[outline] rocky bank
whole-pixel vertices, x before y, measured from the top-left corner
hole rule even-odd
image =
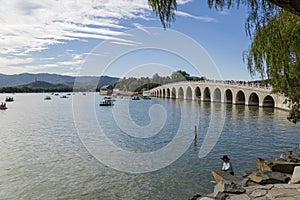
[[[261,158],[257,158],[256,162],[257,166],[257,171],[244,171],[243,179],[239,179],[221,170],[213,170],[211,173],[217,183],[212,194],[200,195],[196,195],[190,200],[211,200],[215,199],[220,200],[271,200],[275,199],[282,200],[300,200],[300,143],[299,146],[293,150],[282,153],[279,158],[265,159]]]

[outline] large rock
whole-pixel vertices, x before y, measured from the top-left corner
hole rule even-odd
[[[241,184],[241,180],[232,175],[225,171],[219,170],[212,170],[211,173],[214,178],[216,181],[218,183],[225,180],[228,181],[232,182],[236,184]]]
[[[285,159],[291,158],[293,154],[293,151],[289,151],[282,153],[280,156],[280,158]]]
[[[240,185],[230,181],[222,180],[224,181],[219,182],[216,186],[215,184],[214,192],[214,196],[217,196],[219,192],[220,193],[225,193],[240,194],[245,192],[246,190]]]
[[[298,162],[291,162],[285,161],[282,159],[272,159],[266,160],[261,158],[257,158],[259,159],[256,159],[256,163],[259,170],[260,171],[271,171],[285,173],[292,174],[294,170],[294,167],[299,166],[300,166],[300,163]]]
[[[290,177],[285,174],[279,172],[265,171],[256,171],[258,172],[253,172],[249,177],[251,181],[261,184],[270,184],[283,183],[287,183],[290,179]]]

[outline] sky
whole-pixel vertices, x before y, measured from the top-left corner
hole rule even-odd
[[[208,9],[207,1],[185,0],[178,1],[178,9],[176,13],[176,21],[172,23],[170,29],[164,30],[161,23],[152,11],[146,0],[50,0],[46,1],[28,0],[0,0],[1,4],[0,11],[0,73],[7,74],[32,73],[52,73],[75,76],[84,75],[106,75],[118,77],[138,76],[151,76],[155,73],[165,76],[176,70],[184,70],[195,76],[204,76],[210,79],[237,80],[253,80],[259,77],[251,77],[243,60],[243,52],[249,48],[250,38],[245,35],[245,23],[247,15],[247,9],[242,6],[228,10]]]

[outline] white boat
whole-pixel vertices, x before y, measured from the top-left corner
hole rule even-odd
[[[113,106],[114,105],[112,100],[105,99],[99,103],[99,106]]]

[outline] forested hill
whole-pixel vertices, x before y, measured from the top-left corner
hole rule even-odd
[[[95,86],[100,87],[104,85],[113,85],[118,82],[119,78],[106,76],[96,77],[98,76],[82,76],[78,77],[61,75],[55,74],[42,73],[38,74],[23,73],[23,74],[10,75],[0,74],[0,87],[18,86],[30,84],[30,83],[38,81],[46,82],[48,83],[57,85],[58,84],[69,86],[74,86],[75,81],[76,82],[76,86]]]

